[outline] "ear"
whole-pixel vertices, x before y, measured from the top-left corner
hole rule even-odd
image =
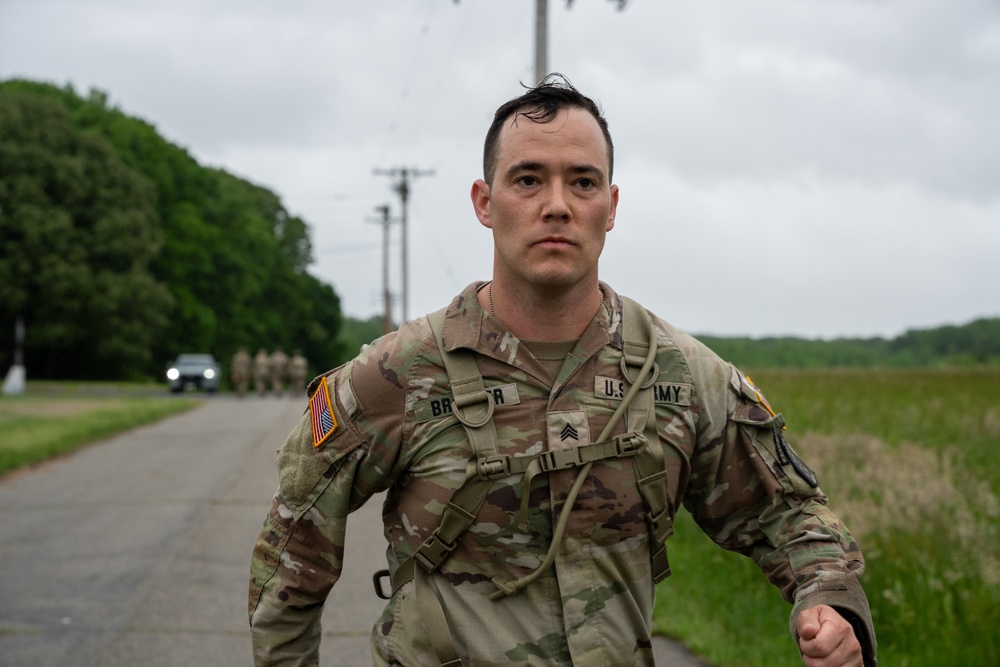
[[[616,212],[619,199],[619,187],[616,185],[611,185],[611,203],[608,220],[606,228],[606,232],[612,230],[615,224]]]
[[[490,218],[490,186],[482,179],[478,179],[473,183],[471,191],[471,199],[477,217],[482,225],[488,228],[492,228],[492,224]]]

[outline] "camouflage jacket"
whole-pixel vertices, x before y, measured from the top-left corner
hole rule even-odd
[[[278,455],[280,486],[253,553],[249,609],[257,665],[317,665],[322,605],[341,572],[346,516],[374,494],[387,491],[383,514],[390,569],[407,559],[440,523],[442,508],[464,481],[471,452],[465,431],[451,411],[447,374],[426,318],[419,318],[364,348],[356,359],[312,382],[310,395],[326,390],[333,413],[325,426],[315,426],[309,409]],[[562,504],[576,476],[575,468],[536,476],[529,489],[521,488],[522,475],[496,479],[472,527],[463,534],[455,551],[431,577],[448,616],[457,649],[465,666],[652,666],[651,621],[654,593],[650,541],[634,471],[629,462],[613,458],[595,462],[573,507],[553,566],[518,594],[493,601],[493,576],[514,580],[534,570],[545,557]],[[694,339],[652,315],[658,339],[655,405],[658,432],[666,465],[670,515],[682,504],[719,546],[750,556],[793,606],[792,619],[803,608],[827,603],[853,617],[870,664],[874,664],[874,637],[867,602],[857,579],[864,570],[862,554],[803,465],[780,436],[779,420],[744,376]],[[622,299],[604,284],[605,302],[554,380],[506,328],[479,306],[474,283],[450,304],[444,326],[445,347],[474,349],[481,374],[497,402],[493,417],[502,453],[523,456],[589,442],[603,430],[622,395]],[[394,593],[372,633],[374,664],[419,667],[440,664],[428,640],[410,580]],[[530,493],[527,530],[516,523],[522,493]],[[289,567],[295,563],[321,564],[310,568]]]

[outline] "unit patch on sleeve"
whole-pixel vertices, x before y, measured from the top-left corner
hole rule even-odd
[[[338,425],[330,399],[327,377],[323,377],[309,401],[309,407],[311,415],[314,448],[319,448],[327,438],[337,430]]]
[[[760,390],[749,377],[740,373],[741,385],[742,394],[749,400],[762,406],[773,418],[776,414]]]

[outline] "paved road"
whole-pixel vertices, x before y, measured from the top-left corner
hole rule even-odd
[[[274,453],[304,408],[302,400],[252,399],[240,401],[218,396],[195,410],[108,440],[29,470],[0,479],[0,666],[65,667],[187,667],[194,664],[223,667],[252,664],[245,603],[250,552],[276,484]],[[385,562],[379,503],[372,502],[350,517],[344,575],[324,613],[323,666],[371,664],[367,637],[382,605],[371,590],[373,564]],[[704,667],[681,647],[657,638],[657,663],[663,667]]]

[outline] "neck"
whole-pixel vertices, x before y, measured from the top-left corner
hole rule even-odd
[[[541,290],[516,288],[508,285],[496,277],[493,282],[479,292],[479,300],[484,309],[502,321],[509,330],[520,339],[547,342],[577,340],[593,319],[601,306],[603,297],[596,279],[564,289]]]

